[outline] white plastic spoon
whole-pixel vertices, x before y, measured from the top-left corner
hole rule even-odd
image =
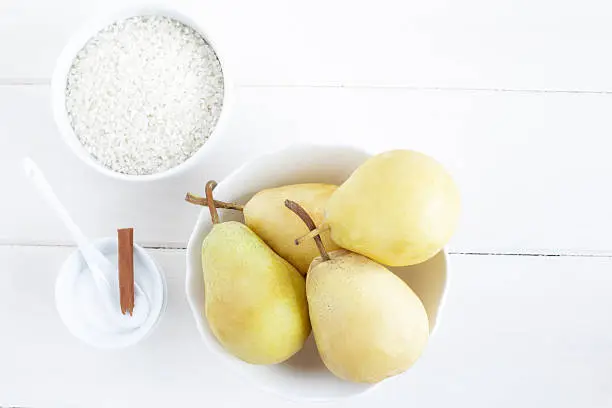
[[[135,295],[135,304],[133,316],[125,316],[121,314],[119,299],[118,280],[117,268],[94,246],[90,242],[71,218],[67,210],[59,200],[42,172],[34,161],[29,158],[25,158],[22,163],[26,174],[36,186],[49,205],[58,215],[70,233],[91,272],[95,283],[114,321],[123,328],[137,328],[146,320],[150,311],[150,300],[136,281],[134,285]]]

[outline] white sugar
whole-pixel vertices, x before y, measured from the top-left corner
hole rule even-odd
[[[66,109],[75,134],[90,154],[103,165],[117,172],[133,175],[153,174],[176,166],[191,157],[207,140],[216,124],[222,109],[224,82],[220,64],[214,51],[195,30],[175,20],[161,16],[141,16],[116,22],[95,35],[76,56],[68,75],[66,90]]]

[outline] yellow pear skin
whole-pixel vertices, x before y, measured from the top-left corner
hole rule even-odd
[[[296,269],[272,250],[252,231],[242,223],[231,221],[213,225],[211,232],[204,239],[202,247],[202,259],[205,289],[205,313],[212,332],[225,349],[236,357],[253,364],[273,364],[282,362],[301,349],[310,332],[310,327],[304,279]]]
[[[311,215],[317,225],[323,222],[325,207],[329,198],[338,189],[335,185],[316,183],[305,183],[262,190],[252,197],[245,206],[243,211],[246,225],[250,228],[260,237],[278,254],[298,269],[302,274],[306,274],[313,259],[318,256],[318,251],[313,240],[308,240],[296,246],[293,240],[308,233],[308,229],[301,220],[285,207],[284,200],[289,199],[298,203]],[[329,250],[334,250],[340,248],[331,240],[329,230],[321,234],[322,241]]]
[[[330,253],[331,260],[325,262],[320,258],[314,259],[306,278],[307,296],[313,333],[322,360],[331,372],[342,379],[363,383],[374,383],[403,372],[412,366],[422,353],[428,341],[429,325],[425,308],[415,293],[398,277],[383,266],[361,255],[344,250]]]
[[[331,196],[326,207],[325,222],[331,229],[331,238],[339,246],[366,256],[382,264],[393,266],[403,266],[421,263],[437,254],[452,236],[458,223],[460,212],[460,193],[449,173],[437,162],[429,156],[411,150],[395,150],[380,154],[369,159],[357,169]]]

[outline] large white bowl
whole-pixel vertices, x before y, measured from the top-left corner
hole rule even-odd
[[[352,383],[338,379],[327,370],[319,357],[312,334],[300,352],[284,363],[266,366],[248,364],[227,353],[212,334],[204,313],[204,287],[201,254],[202,241],[212,227],[208,210],[204,208],[200,214],[188,244],[186,290],[187,298],[199,331],[205,343],[212,352],[236,371],[262,388],[293,400],[304,401],[325,401],[357,395],[371,389],[372,385]],[[240,167],[219,184],[215,190],[215,198],[224,201],[230,201],[244,204],[257,192],[263,189],[296,183],[317,182],[340,184],[362,163],[369,157],[368,153],[350,147],[301,145],[287,148],[258,158]],[[447,265],[445,252],[441,252],[431,260],[416,266],[390,269],[406,281],[422,300],[429,316],[431,331],[436,327],[447,284]],[[230,210],[221,210],[221,220],[243,220],[240,212]],[[202,190],[206,181],[203,177],[201,186],[194,186],[195,191]]]
[[[156,180],[175,175],[219,153],[215,147],[226,128],[233,103],[233,85],[231,81],[231,74],[223,54],[207,29],[202,14],[195,17],[189,17],[186,13],[175,7],[141,5],[123,8],[107,14],[95,17],[74,34],[65,46],[57,60],[51,82],[51,101],[54,119],[63,140],[76,155],[85,163],[103,174],[122,180],[135,181],[145,181]],[[164,16],[177,20],[190,27],[200,34],[213,49],[221,65],[223,76],[224,85],[222,110],[215,126],[206,142],[190,157],[185,161],[174,167],[160,172],[148,175],[133,175],[120,173],[106,167],[91,156],[75,135],[66,111],[65,92],[68,74],[76,56],[89,40],[100,31],[115,22],[137,16],[156,15]]]

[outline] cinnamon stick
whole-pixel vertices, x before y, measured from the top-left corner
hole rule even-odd
[[[120,298],[120,303],[122,314],[128,313],[132,316],[134,307],[134,272],[133,249],[133,228],[127,228],[123,229],[118,229],[118,266]]]

